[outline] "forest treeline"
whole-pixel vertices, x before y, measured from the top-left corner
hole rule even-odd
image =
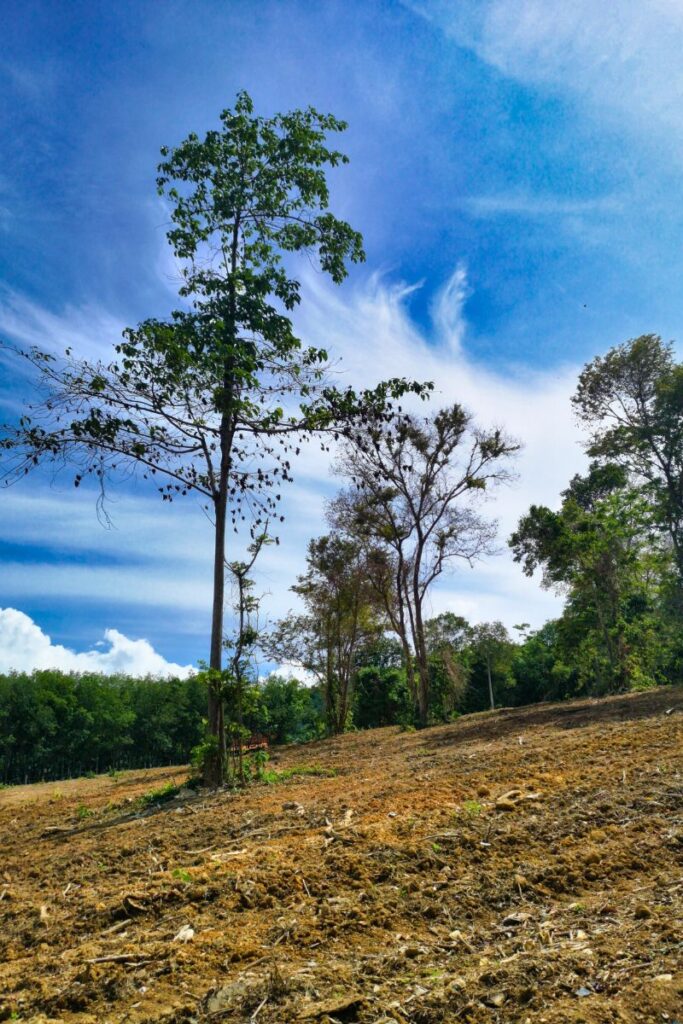
[[[193,749],[201,743],[206,733],[206,686],[200,675],[184,679],[135,678],[111,675],[64,673],[54,670],[0,675],[0,782],[11,784],[66,778],[115,770],[189,763]],[[320,735],[320,696],[296,680],[273,677],[261,682],[247,722],[252,731],[266,733],[274,744],[301,741]]]

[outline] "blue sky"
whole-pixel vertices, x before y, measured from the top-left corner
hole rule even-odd
[[[216,2],[4,3],[0,65],[0,331],[5,338],[104,354],[124,326],[172,309],[177,275],[164,241],[166,214],[155,194],[154,175],[160,146],[210,128],[241,87],[250,91],[260,113],[311,104],[349,120],[343,144],[352,161],[331,178],[335,209],[363,232],[369,260],[338,290],[306,271],[298,328],[307,341],[328,345],[357,383],[401,370],[437,379],[443,400],[464,400],[482,423],[502,422],[525,443],[517,485],[492,504],[503,538],[532,499],[551,503],[582,460],[567,400],[579,366],[596,353],[646,330],[677,338],[681,333],[683,105],[683,9],[673,0],[646,5],[625,0],[598,10],[585,0],[510,0],[383,2]],[[206,654],[210,535],[196,506],[164,508],[142,488],[118,491],[112,532],[97,524],[92,494],[72,493],[67,479],[36,478],[0,495],[0,606],[17,610],[0,625],[0,667],[10,656],[64,662],[73,650],[103,666],[147,667],[154,651],[124,645],[145,638],[166,659],[185,666]],[[470,572],[462,571],[442,582],[433,609],[453,608],[475,619],[540,622],[558,606],[503,555]],[[322,501],[333,486],[323,459],[303,463],[286,499],[289,517],[280,546],[261,573],[268,613],[279,615],[293,602],[287,590],[302,567],[305,540],[321,530]],[[10,414],[29,392],[0,365],[0,397]],[[38,628],[68,651],[56,654]]]

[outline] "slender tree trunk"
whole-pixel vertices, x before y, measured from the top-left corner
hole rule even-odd
[[[428,724],[429,704],[429,668],[427,660],[422,614],[419,599],[416,594],[415,625],[415,647],[419,678],[418,701],[419,721],[420,727],[424,727]]]
[[[490,705],[490,710],[495,710],[495,704],[491,670],[490,660],[487,656],[486,662],[488,682]]]
[[[225,562],[228,472],[229,455],[223,443],[218,492],[214,500],[215,518],[213,590],[213,599],[210,656],[209,667],[220,672],[222,667],[225,576]],[[224,782],[226,759],[226,745],[222,695],[210,686],[208,696],[208,722],[209,734],[216,737],[218,746],[217,758],[213,764],[207,763],[205,767],[205,781],[207,785],[220,785]]]

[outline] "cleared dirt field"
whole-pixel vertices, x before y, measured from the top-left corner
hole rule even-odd
[[[0,791],[0,1020],[91,1022],[339,1022],[366,1024],[461,1022],[611,1022],[683,1020],[683,690],[668,691],[471,716],[451,725],[408,734],[390,728],[275,752],[275,770],[304,766],[336,771],[336,776],[302,775],[237,794],[190,795],[141,811],[139,796],[186,777],[182,767]]]

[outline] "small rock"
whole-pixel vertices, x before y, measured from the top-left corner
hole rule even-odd
[[[301,1016],[306,1019],[328,1016],[334,1017],[337,1014],[344,1014],[356,1011],[362,1008],[365,1004],[365,997],[361,994],[352,994],[352,995],[316,1004],[304,1010]]]
[[[657,983],[662,983],[664,984],[672,982],[673,979],[673,975],[669,973],[665,973],[657,976],[653,979]]]
[[[182,926],[178,933],[174,936],[173,941],[186,943],[190,941],[194,938],[195,933],[193,928],[187,924]]]
[[[506,916],[502,921],[502,925],[508,927],[517,927],[523,924],[527,921],[531,919],[532,915],[525,912],[515,912]]]
[[[517,804],[513,801],[505,797],[502,797],[497,800],[495,805],[496,809],[504,811],[509,812],[516,810]]]
[[[288,801],[282,804],[282,809],[285,810],[294,811],[297,815],[302,816],[305,814],[305,808],[299,803],[295,801]]]
[[[502,1006],[505,1002],[507,997],[504,992],[498,992],[486,997],[485,1001],[487,1005],[498,1008]]]
[[[575,995],[580,998],[587,997],[591,995],[591,991],[587,988],[583,986],[576,990]]]

